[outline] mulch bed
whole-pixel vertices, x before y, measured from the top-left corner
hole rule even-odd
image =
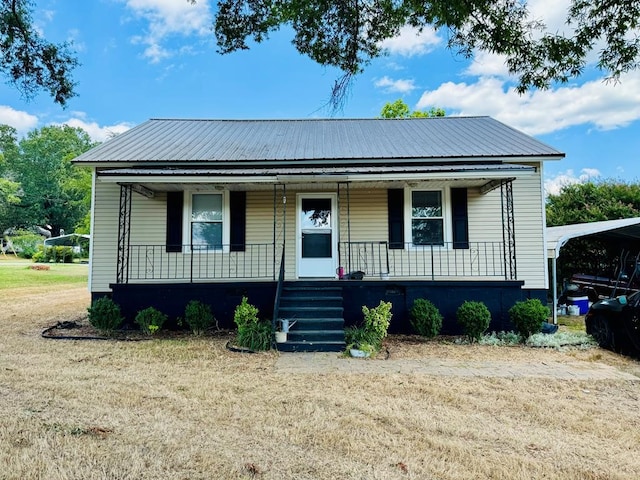
[[[51,339],[92,340],[145,341],[143,340],[193,338],[192,333],[188,330],[162,330],[153,335],[148,335],[137,329],[127,329],[117,330],[109,334],[105,334],[94,327],[86,319],[80,319],[60,322],[45,329],[42,333],[42,337]],[[206,337],[227,337],[232,338],[235,333],[227,330],[213,330],[203,335]]]

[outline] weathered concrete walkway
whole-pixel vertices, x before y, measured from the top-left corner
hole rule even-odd
[[[576,380],[623,380],[640,381],[639,377],[610,366],[595,362],[587,362],[576,360],[565,362],[546,361],[542,363],[523,363],[476,361],[459,361],[443,359],[405,359],[369,360],[348,358],[336,353],[282,353],[277,361],[275,367],[277,373],[300,374],[310,373],[365,374],[418,374],[467,377],[537,378],[546,378]]]

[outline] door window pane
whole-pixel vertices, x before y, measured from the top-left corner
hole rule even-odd
[[[331,199],[302,199],[301,204],[302,211],[301,214],[301,229],[307,229],[322,228],[327,229],[331,228]]]
[[[332,258],[332,235],[329,233],[302,233],[302,258]]]

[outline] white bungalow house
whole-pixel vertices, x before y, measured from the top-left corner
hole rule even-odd
[[[187,301],[196,299],[209,303],[221,326],[233,327],[233,310],[244,294],[267,317],[299,319],[288,346],[291,350],[341,348],[343,326],[360,322],[362,305],[374,306],[382,299],[393,303],[392,331],[410,331],[408,311],[416,297],[433,300],[445,317],[444,333],[457,332],[455,310],[465,300],[483,300],[491,310],[493,330],[509,328],[508,309],[517,301],[532,296],[546,300],[548,282],[545,255],[542,171],[544,160],[560,160],[565,154],[489,117],[447,117],[420,119],[204,120],[152,119],[77,157],[75,164],[93,167],[92,243],[90,265],[90,288],[93,298],[110,295],[130,320],[138,310],[152,305],[173,317],[182,315]]]

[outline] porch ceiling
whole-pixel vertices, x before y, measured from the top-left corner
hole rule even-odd
[[[190,189],[202,190],[229,189],[258,190],[271,188],[273,184],[299,185],[308,188],[317,188],[327,184],[350,183],[352,188],[372,188],[378,186],[391,187],[395,186],[414,185],[426,182],[444,184],[454,181],[457,185],[467,187],[480,187],[493,180],[505,180],[533,174],[536,170],[534,166],[514,164],[478,164],[454,165],[445,164],[439,165],[405,166],[386,166],[303,168],[253,168],[249,169],[173,168],[130,168],[102,170],[97,173],[100,181],[124,184],[139,184],[153,191],[172,191],[183,190],[187,184]]]

